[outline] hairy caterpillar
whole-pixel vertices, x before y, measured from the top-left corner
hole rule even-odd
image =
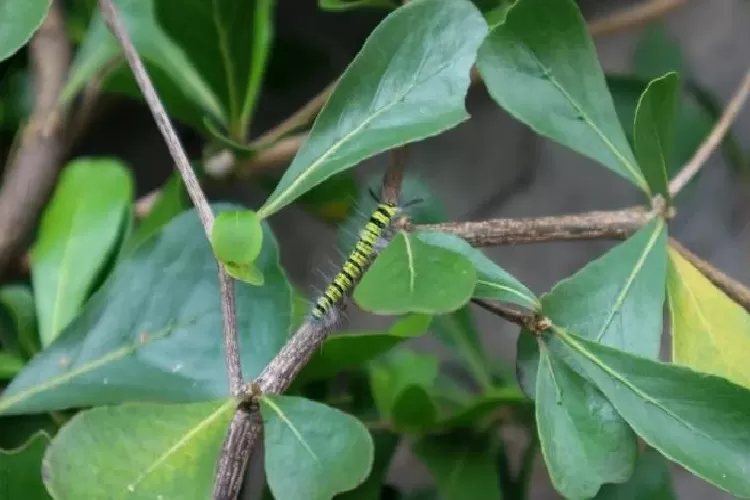
[[[377,252],[378,242],[392,223],[395,217],[399,212],[399,207],[392,203],[378,203],[369,220],[361,231],[359,238],[350,254],[337,274],[314,305],[311,315],[314,319],[321,320],[329,314],[334,305],[340,303],[348,292],[361,277],[367,265]]]

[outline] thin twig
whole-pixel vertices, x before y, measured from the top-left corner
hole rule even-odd
[[[70,47],[66,34],[62,8],[57,0],[51,4],[47,17],[30,42],[29,53],[35,89],[33,109],[28,121],[19,134],[17,146],[9,161],[0,191],[0,275],[4,274],[8,265],[19,252],[54,186],[63,152],[64,117],[65,111],[58,108],[58,100],[66,79],[71,57]]]
[[[523,328],[526,328],[534,331],[538,330],[537,319],[533,312],[519,310],[504,304],[490,302],[486,300],[472,297],[471,302],[477,305],[491,313],[496,315],[508,321],[516,324]]]
[[[249,177],[255,173],[275,169],[290,162],[307,138],[308,133],[301,133],[284,137],[275,142],[273,146],[259,151],[248,160],[238,162],[234,168],[238,177],[243,178]]]
[[[121,45],[126,59],[159,129],[162,134],[191,199],[198,213],[206,236],[210,239],[214,221],[214,215],[175,131],[140,58],[121,20],[112,0],[99,0],[99,6],[105,21]],[[236,329],[234,282],[227,274],[222,264],[217,262],[220,293],[223,317],[223,330],[230,390],[234,396],[242,392],[242,371]]]
[[[684,5],[687,0],[649,0],[634,6],[630,6],[622,10],[608,16],[602,19],[595,20],[589,24],[589,32],[592,37],[596,37],[618,33],[647,23],[655,20],[663,16],[673,10]]]
[[[117,39],[121,46],[125,57],[132,71],[141,92],[163,137],[178,170],[184,182],[189,195],[197,210],[207,237],[210,238],[214,220],[213,213],[172,124],[137,52],[121,20],[112,0],[99,0],[100,9],[106,23]]]
[[[460,236],[473,246],[482,247],[512,244],[601,239],[625,239],[649,222],[654,216],[655,212],[641,207],[634,207],[626,209],[613,211],[595,211],[581,214],[532,218],[504,219],[491,219],[486,221],[433,224],[407,225],[405,230],[437,231]]]
[[[729,297],[750,312],[750,289],[741,283],[728,276],[713,266],[690,251],[677,241],[670,237],[669,244],[683,256],[688,261],[695,267],[712,283]]]
[[[682,190],[698,172],[705,163],[711,154],[721,142],[750,94],[750,69],[748,69],[740,85],[711,132],[702,143],[693,156],[682,168],[674,178],[669,182],[669,189],[670,195],[674,196]]]
[[[389,151],[389,164],[384,177],[381,192],[381,200],[386,203],[390,203],[398,205],[400,201],[401,188],[403,181],[404,172],[408,162],[408,148],[403,146]]]

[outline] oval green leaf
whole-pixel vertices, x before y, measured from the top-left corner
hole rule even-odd
[[[11,450],[0,449],[0,497],[4,499],[17,499],[44,500],[51,499],[42,481],[42,459],[45,451],[50,441],[49,435],[43,431],[39,431],[30,437],[27,442],[17,449]]]
[[[0,414],[20,414],[129,401],[186,402],[211,400],[228,395],[224,349],[221,341],[222,319],[218,288],[216,263],[195,211],[191,210],[178,216],[121,262],[105,285],[91,299],[84,310],[46,350],[34,358],[7,388],[0,399]],[[288,336],[291,317],[291,289],[280,265],[276,240],[265,223],[264,245],[256,262],[266,278],[265,286],[255,287],[238,283],[235,289],[238,333],[244,374],[250,379],[256,376],[282,347]],[[235,210],[242,207],[221,204],[214,206],[214,211]]]
[[[725,379],[693,371],[688,368],[659,362],[636,356],[565,332],[557,329],[549,344],[551,351],[578,369],[599,388],[638,435],[668,458],[680,464],[694,474],[734,495],[745,498],[750,497],[750,435],[747,431],[747,423],[750,419],[750,391]]]
[[[29,41],[31,37],[41,25],[47,14],[52,0],[4,0],[0,5],[0,62],[6,59],[15,53]]]
[[[213,94],[218,97],[229,118],[228,125],[236,139],[244,139],[259,91],[271,46],[272,22],[274,0],[255,0],[238,2],[234,0],[186,0],[176,10],[169,2],[158,1],[154,3],[158,23],[168,35],[188,56],[200,75],[205,79]]]
[[[111,407],[101,407],[83,411],[71,419],[55,437],[44,456],[44,476],[46,486],[55,498],[159,498],[167,500],[211,498],[216,468],[224,439],[235,409],[234,400],[222,400],[180,405],[169,405],[138,403]]]
[[[677,500],[671,482],[672,478],[667,462],[663,456],[653,449],[648,447],[640,453],[632,475],[626,482],[618,484],[604,484],[594,500]]]
[[[676,73],[672,72],[651,81],[641,96],[636,109],[633,130],[635,156],[653,194],[661,194],[665,200],[670,200],[667,177],[672,153],[672,144],[675,138],[676,114],[679,92],[679,79]]]
[[[587,338],[656,360],[660,352],[666,279],[666,231],[664,221],[656,218],[626,240],[613,248],[601,257],[591,262],[572,276],[556,284],[550,292],[542,297],[543,311],[554,323]]]
[[[253,264],[260,252],[262,245],[263,229],[255,212],[251,210],[223,212],[217,215],[211,234],[211,243],[216,257],[225,264],[228,271],[234,278],[259,286],[263,284],[263,276],[259,269]]]
[[[12,378],[24,368],[24,360],[16,355],[4,352],[0,352],[0,380],[7,380]]]
[[[423,437],[412,446],[413,452],[428,469],[435,480],[440,500],[501,500],[499,471],[495,461],[495,453],[492,447],[492,440],[485,436],[476,436],[457,433],[451,435]]]
[[[469,83],[469,73],[476,56],[476,50],[488,31],[482,15],[469,0],[414,0],[391,12],[371,34],[359,53],[341,77],[332,94],[318,116],[307,139],[275,189],[258,213],[261,218],[270,216],[328,178],[382,151],[437,134],[456,125],[468,118],[464,102]]]
[[[183,182],[177,173],[172,173],[160,191],[157,199],[149,211],[147,216],[138,222],[136,227],[126,244],[126,249],[131,250],[135,248],[145,241],[175,217],[188,208],[187,197]]]
[[[465,363],[468,371],[482,388],[488,388],[492,385],[489,364],[479,331],[470,306],[466,305],[451,313],[435,316],[431,329],[437,339],[450,349]]]
[[[536,418],[541,448],[553,486],[566,498],[592,498],[604,483],[620,483],[628,479],[632,473],[637,455],[635,434],[597,388],[548,352],[546,348],[542,349],[536,384]]]
[[[286,396],[263,396],[261,400],[261,411],[264,422],[265,469],[269,486],[275,500],[297,500],[303,498],[311,500],[330,500],[335,494],[353,489],[362,483],[369,475],[373,462],[373,444],[370,434],[362,423],[352,416],[322,404],[302,398]]]
[[[37,330],[37,319],[33,296],[30,288],[26,285],[8,285],[0,288],[0,305],[6,309],[11,318],[14,328],[12,341],[6,344],[6,340],[10,341],[10,339],[0,338],[0,342],[7,349],[27,359],[32,358],[40,348]],[[9,344],[15,347],[11,349]]]
[[[458,236],[435,232],[420,232],[416,233],[417,238],[425,243],[461,254],[471,261],[477,272],[477,283],[473,293],[474,297],[512,303],[526,307],[533,310],[538,310],[541,306],[540,302],[530,290],[513,276],[486,257],[482,251],[474,248],[464,240]]]
[[[115,160],[105,159],[74,160],[65,167],[52,199],[43,214],[37,238],[31,252],[31,273],[39,325],[39,332],[43,347],[49,345],[79,312],[90,292],[91,287],[118,242],[132,202],[134,186],[129,171],[126,166]]]
[[[392,459],[400,442],[400,436],[387,430],[374,430],[370,432],[374,446],[374,459],[370,474],[365,481],[356,488],[335,496],[335,500],[381,500],[383,488],[387,488],[386,481]]]
[[[400,349],[372,363],[369,369],[372,394],[376,406],[382,418],[404,429],[427,428],[436,422],[437,410],[431,396],[438,373],[438,359],[433,355],[423,354],[404,349]]]
[[[746,355],[750,350],[750,316],[747,311],[717,288],[697,269],[674,249],[670,248],[667,292],[669,305],[672,342],[672,361],[696,370],[724,377],[740,385],[750,388],[750,364]]]
[[[411,234],[400,232],[382,252],[362,278],[353,295],[357,304],[365,310],[379,314],[401,314],[409,312],[436,314],[455,311],[468,301],[476,285],[476,271],[473,264],[463,256],[452,251],[426,244]]]
[[[490,94],[499,105],[540,134],[558,142],[600,163],[629,181],[648,194],[650,189],[639,169],[618,118],[584,20],[574,0],[560,0],[551,4],[546,0],[518,0],[508,13],[505,22],[495,27],[484,42],[477,55],[477,66]]]
[[[432,316],[415,314],[402,317],[386,332],[373,332],[343,333],[330,336],[326,339],[321,349],[316,352],[297,377],[296,382],[304,382],[332,377],[340,372],[357,368],[403,342],[423,334],[432,320]]]
[[[228,122],[227,112],[200,73],[195,68],[186,54],[164,31],[155,18],[154,0],[117,0],[117,8],[137,51],[149,69],[157,70],[158,74],[151,71],[158,92],[170,114],[185,120],[198,128],[202,127],[202,118],[206,113],[224,125]],[[102,83],[103,90],[117,90],[131,95],[137,99],[141,98],[131,73],[122,59],[119,45],[106,26],[101,14],[97,11],[73,62],[61,98],[62,102],[68,102],[90,81],[106,70],[107,76]],[[112,67],[119,69],[113,72]]]

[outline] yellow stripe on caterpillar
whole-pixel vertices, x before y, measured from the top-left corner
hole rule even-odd
[[[315,318],[320,319],[324,318],[333,306],[343,300],[344,296],[348,294],[356,281],[360,278],[369,262],[374,256],[376,244],[390,224],[398,212],[398,206],[388,203],[380,203],[373,212],[370,218],[361,231],[359,239],[337,275],[333,279],[322,295],[316,302],[311,314]]]

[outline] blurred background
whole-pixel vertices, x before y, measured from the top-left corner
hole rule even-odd
[[[472,118],[451,131],[409,147],[409,174],[429,188],[444,205],[449,220],[476,220],[494,217],[527,217],[621,208],[641,203],[639,193],[628,183],[592,161],[538,136],[508,115],[489,98],[481,83],[472,87],[466,103]],[[709,95],[721,111],[750,65],[750,3],[746,0],[694,0],[681,5],[653,23],[594,37],[603,70],[609,75],[633,75],[656,76],[674,68]],[[334,12],[323,12],[314,0],[277,2],[275,47],[253,127],[257,134],[271,127],[308,101],[340,74],[387,11],[375,9]],[[678,215],[671,224],[670,233],[687,247],[737,280],[750,284],[750,107],[744,106],[732,129],[734,139],[745,154],[743,160],[722,149],[714,153],[693,185],[680,195]],[[94,155],[119,156],[135,170],[139,197],[162,185],[172,171],[172,161],[144,104],[118,97],[103,101],[103,110],[71,156]],[[337,231],[293,206],[274,216],[271,221],[280,243],[283,263],[291,278],[310,293],[325,285],[321,273],[331,275],[340,260]],[[512,246],[486,250],[488,255],[539,295],[612,246],[613,242],[575,242]],[[518,328],[476,308],[476,318],[491,355],[512,370]],[[392,463],[391,478],[395,484],[414,487],[432,481],[428,473],[403,449]],[[731,497],[674,466],[675,488],[680,499],[722,499]],[[212,198],[237,199],[254,208],[263,203],[266,192],[235,180],[209,187]],[[641,2],[584,0],[579,2],[587,20],[597,20]],[[710,112],[692,120],[685,119],[683,134],[675,140],[694,148],[712,126]],[[560,498],[550,486],[540,456],[531,495],[534,500]],[[387,160],[384,154],[363,163],[354,171],[364,180],[381,173]],[[367,328],[384,324],[384,320],[362,314],[349,307],[351,328]],[[185,145],[194,158],[200,155],[202,145],[194,132],[181,128]],[[505,437],[521,449],[525,437],[510,430]],[[428,339],[418,339],[415,345],[440,352],[441,347]],[[0,136],[0,152],[4,156],[10,145],[7,133]],[[622,89],[610,83],[616,102]]]

